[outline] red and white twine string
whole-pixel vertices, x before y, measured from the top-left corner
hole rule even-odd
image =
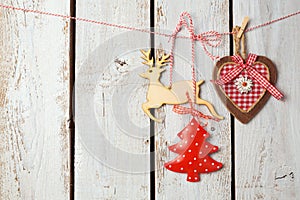
[[[150,31],[146,29],[139,28],[127,26],[119,24],[110,23],[106,22],[83,18],[60,14],[43,11],[16,7],[8,5],[0,4],[0,8],[16,10],[25,12],[56,17],[61,18],[90,23],[107,26],[112,27],[129,30],[133,31],[137,31],[151,34],[158,35],[170,38],[172,37],[172,35],[153,31]],[[276,22],[281,21],[296,15],[300,14],[300,11],[296,11],[296,12],[289,14],[273,20],[266,22],[262,24],[251,27],[246,29],[244,32],[248,32],[262,27],[267,26]],[[204,40],[209,41],[215,41],[215,39],[211,39],[209,38],[215,34],[221,35],[219,36],[234,34],[233,32],[229,32],[219,33],[215,31],[209,31],[199,35],[200,38],[201,36]],[[177,36],[177,38],[181,38],[190,39],[190,37],[186,36]]]
[[[210,31],[202,33],[198,35],[195,34],[195,32],[192,18],[190,14],[186,12],[184,12],[180,15],[180,19],[175,29],[175,30],[171,36],[171,40],[170,61],[170,78],[169,76],[170,84],[169,82],[170,87],[172,86],[174,59],[174,54],[175,42],[178,34],[182,29],[182,27],[184,27],[188,30],[189,34],[189,37],[191,41],[191,64],[193,89],[194,99],[196,96],[196,85],[195,64],[195,41],[200,41],[200,42],[205,53],[213,60],[220,58],[218,57],[220,56],[215,56],[210,53],[207,49],[206,46],[216,47],[220,45],[222,41],[222,35],[215,31]]]
[[[207,46],[213,47],[217,47],[221,44],[222,40],[222,36],[226,35],[235,34],[234,32],[228,32],[220,33],[216,31],[210,31],[201,33],[196,35],[194,31],[194,27],[192,19],[189,13],[185,12],[181,14],[179,23],[178,23],[174,32],[172,35],[158,32],[152,31],[145,29],[127,26],[119,24],[110,23],[106,22],[83,18],[60,14],[37,10],[23,8],[0,4],[0,8],[9,9],[30,13],[55,17],[90,23],[112,27],[122,29],[133,31],[137,31],[160,36],[171,38],[172,42],[170,57],[170,87],[172,84],[172,77],[174,62],[174,55],[175,42],[176,38],[181,38],[190,39],[192,44],[191,51],[192,57],[191,59],[192,63],[191,67],[192,71],[192,75],[193,89],[194,98],[196,98],[196,87],[195,62],[195,42],[199,41],[205,53],[213,60],[219,59],[219,56],[214,56],[208,51]],[[296,15],[300,14],[300,10],[296,12],[292,13],[270,21],[248,28],[243,32],[249,32],[256,29],[281,21]],[[204,118],[208,117],[199,112],[194,113],[196,111],[191,104],[191,109],[178,107],[174,107],[175,111],[176,109],[180,112],[184,112],[187,111],[193,115],[198,116]],[[188,29],[189,33],[189,36],[178,36],[182,26]],[[189,23],[184,19],[187,18]],[[191,100],[188,101],[191,103]]]
[[[266,22],[262,24],[257,25],[246,29],[244,32],[248,32],[256,29],[261,28],[265,26],[267,26],[274,23],[284,20],[293,16],[295,16],[299,14],[300,14],[300,11],[298,11],[293,13],[292,13],[281,17],[270,21]]]
[[[195,64],[195,38],[196,36],[194,32],[194,27],[192,19],[189,13],[185,12],[183,12],[180,17],[179,23],[177,25],[173,34],[172,35],[172,41],[170,55],[170,88],[172,85],[173,70],[174,62],[174,53],[175,43],[177,36],[178,33],[182,30],[181,27],[184,27],[188,29],[190,35],[190,39],[192,44],[191,51],[191,66],[192,80],[193,92],[194,98],[195,100],[196,90],[196,85]],[[189,25],[187,22],[185,18],[186,17],[189,21]]]
[[[193,107],[193,103],[195,102],[197,97],[196,90],[196,85],[195,62],[195,42],[196,40],[200,41],[205,52],[213,60],[219,57],[213,55],[206,49],[206,45],[213,46],[218,46],[221,41],[221,35],[217,34],[213,32],[209,32],[198,35],[195,34],[195,32],[192,18],[190,14],[186,12],[184,12],[180,15],[180,19],[171,37],[172,41],[170,53],[170,88],[172,85],[172,79],[174,63],[174,54],[175,42],[178,34],[184,26],[189,32],[189,37],[191,41],[191,68],[192,78],[193,98],[193,102],[188,93],[186,93],[188,101],[190,108],[187,108],[181,105],[173,105],[173,111],[178,114],[190,114],[195,117],[198,117],[206,119],[212,119],[217,120],[211,116],[205,115]],[[202,35],[208,35],[211,34],[212,38],[209,40]],[[215,45],[210,41],[216,41]]]

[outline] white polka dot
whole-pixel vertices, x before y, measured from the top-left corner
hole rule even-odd
[[[206,137],[206,134],[203,134],[204,137]]]
[[[185,130],[187,133],[189,129],[187,128]]]
[[[182,145],[179,146],[182,147]]]
[[[180,162],[179,158],[177,161],[178,162]]]
[[[191,177],[188,178],[191,179]]]
[[[215,146],[213,149],[214,150],[216,150]]]
[[[193,121],[191,124],[192,125],[194,125]]]
[[[204,163],[205,162],[208,160],[204,159]]]
[[[194,170],[195,174],[197,171],[198,170]]]
[[[194,138],[194,135],[191,135],[191,138]]]
[[[221,167],[217,166],[218,169]]]
[[[169,165],[169,168],[173,167],[171,166],[173,165]]]
[[[196,143],[195,146],[198,146],[200,144]]]
[[[201,129],[197,128],[197,132],[198,131]]]
[[[193,150],[188,150],[188,152],[191,152]]]
[[[185,157],[185,155],[181,156],[184,157]]]
[[[208,148],[208,145],[205,145],[205,148]]]
[[[190,166],[192,163],[193,162],[189,162]]]
[[[202,163],[199,163],[199,166],[202,166]]]
[[[200,151],[200,154],[202,154],[202,151]]]
[[[213,162],[212,165],[215,165]]]
[[[197,177],[193,178],[196,180],[197,180]]]
[[[183,142],[186,143],[187,143],[187,141]]]
[[[178,149],[174,148],[174,152],[175,151]]]
[[[206,173],[208,170],[209,169],[205,169]]]
[[[197,160],[196,156],[195,158],[194,156],[194,160]]]
[[[184,168],[181,168],[182,171]]]

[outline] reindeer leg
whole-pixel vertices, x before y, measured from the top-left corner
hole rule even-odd
[[[145,102],[147,103],[143,103],[142,106],[143,110],[149,117],[151,119],[159,123],[160,123],[164,120],[156,118],[151,114],[150,109],[151,108],[158,108],[162,105],[156,106],[152,106],[154,105],[150,104],[150,102]]]
[[[213,106],[210,102],[207,101],[202,99],[198,96],[200,96],[200,86],[203,82],[204,84],[204,80],[199,80],[201,81],[197,82],[196,93],[196,103],[200,105],[205,105],[209,110],[213,116],[221,120],[225,118],[224,117],[219,115],[218,115]]]
[[[225,118],[224,117],[217,114],[217,113],[214,108],[212,104],[207,101],[202,99],[198,97],[196,101],[197,101],[196,103],[201,105],[205,105],[209,110],[213,116],[221,120]]]

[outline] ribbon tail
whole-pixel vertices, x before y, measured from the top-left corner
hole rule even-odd
[[[285,96],[273,85],[264,77],[258,72],[256,70],[252,69],[251,69],[249,70],[248,71],[249,75],[258,81],[261,86],[265,88],[268,92],[270,92],[272,96],[273,96],[278,100],[279,100]]]
[[[271,84],[266,88],[277,100],[279,100],[284,97],[284,96],[276,87]]]

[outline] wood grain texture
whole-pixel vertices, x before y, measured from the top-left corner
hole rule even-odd
[[[299,107],[299,62],[297,57],[300,51],[299,27],[299,15],[281,22],[279,22],[263,28],[255,30],[246,34],[247,46],[248,51],[260,55],[266,56],[272,60],[277,67],[278,73],[277,87],[285,94],[285,102],[279,101],[272,97],[258,115],[247,125],[243,125],[237,121],[235,126],[236,144],[236,189],[237,199],[251,200],[256,199],[276,199],[280,200],[299,199],[300,195],[299,186],[300,162],[299,158],[300,148],[298,144],[300,137],[298,125],[300,108]],[[244,16],[250,16],[250,26],[256,25],[282,16],[298,10],[300,6],[300,2],[294,0],[282,1],[258,1],[260,0],[249,1],[235,0],[233,8],[234,10],[234,24],[240,24]]]
[[[67,122],[68,118],[69,80],[68,52],[69,42],[69,24],[67,20],[57,19],[45,16],[35,15],[17,11],[0,9],[0,83],[1,87],[0,96],[0,199],[10,200],[25,199],[55,199],[60,200],[69,198],[69,139]],[[66,14],[69,15],[69,1],[49,0],[36,1],[26,0],[16,2],[1,0],[2,4]]]
[[[219,114],[225,116],[225,120],[218,122],[209,121],[206,129],[211,135],[208,141],[220,147],[220,151],[211,156],[218,161],[221,161],[224,165],[223,169],[214,173],[206,174],[201,174],[201,182],[195,183],[186,182],[186,174],[181,174],[168,171],[163,167],[164,163],[175,158],[176,155],[170,152],[167,147],[179,141],[176,134],[185,127],[191,119],[189,115],[180,116],[172,112],[172,106],[165,106],[157,111],[156,115],[165,117],[165,123],[156,125],[156,172],[156,199],[231,199],[231,162],[230,119],[228,113],[218,98],[211,82],[214,63],[205,55],[198,42],[197,44],[196,53],[196,60],[197,80],[203,79],[206,81],[201,87],[201,92],[200,97],[213,103],[216,109]],[[228,31],[229,21],[229,2],[226,0],[193,2],[195,1],[174,1],[156,0],[156,13],[155,17],[156,23],[156,29],[159,31],[172,33],[175,28],[180,16],[181,12],[188,11],[193,18],[196,33],[214,30],[221,32]],[[179,80],[191,80],[190,62],[191,58],[191,45],[189,40],[178,39],[176,43],[174,73],[174,81]],[[222,56],[229,54],[229,45],[228,38],[224,38],[223,44],[220,48],[212,50],[213,54],[217,54]],[[170,43],[168,43],[168,38],[156,37],[156,47],[170,51]],[[165,84],[169,85],[169,70],[163,74],[162,80]],[[207,114],[209,114],[207,109],[202,106],[199,109]],[[186,30],[181,33],[187,35]]]
[[[149,48],[150,42],[150,34],[131,32],[115,28],[78,22],[77,26],[76,53],[76,122],[75,199],[88,199],[93,200],[100,199],[149,199],[150,194],[149,155],[149,120],[143,112],[141,106],[145,99],[147,85],[145,80],[137,75],[144,71],[140,50]],[[114,1],[104,0],[77,0],[77,16],[87,18],[135,27],[149,28],[149,1],[132,1],[118,0]]]

